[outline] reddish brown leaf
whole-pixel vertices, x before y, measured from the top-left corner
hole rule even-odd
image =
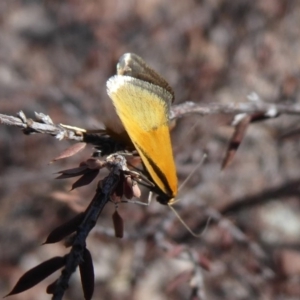
[[[274,116],[270,117],[271,116],[266,115],[266,113],[254,113],[256,114],[252,114],[251,117],[251,123],[263,121],[271,118],[274,118]]]
[[[141,194],[141,190],[140,189],[137,182],[134,180],[133,181],[132,189],[133,193],[133,196],[137,198],[140,198]]]
[[[81,177],[74,183],[73,184],[71,190],[75,190],[73,189],[78,188],[89,184],[95,179],[99,172],[99,170],[92,170],[85,174]]]
[[[124,233],[124,225],[122,217],[119,214],[117,210],[116,209],[112,216],[113,223],[115,232],[115,236],[119,238],[122,238]]]
[[[133,185],[131,177],[128,175],[126,175],[124,180],[123,181],[123,188],[124,196],[128,199],[132,199],[133,195],[133,189],[132,187]]]
[[[92,298],[94,290],[94,269],[91,255],[88,249],[85,249],[83,255],[83,261],[79,266],[80,273],[81,277],[82,286],[84,294],[85,300],[89,300]]]
[[[190,280],[193,274],[191,271],[183,271],[178,275],[171,281],[168,284],[166,288],[167,288],[167,292],[169,292],[169,293],[173,291],[180,286],[181,286],[185,283]]]
[[[58,179],[62,179],[76,177],[85,174],[87,172],[89,172],[89,170],[87,166],[82,166],[80,167],[74,168],[61,171],[60,171],[57,173],[62,174],[55,178]]]
[[[55,281],[47,286],[46,293],[49,294],[54,294],[57,281],[56,279]]]
[[[249,124],[250,124],[251,120],[251,116],[246,114],[240,117],[242,118],[240,119],[236,122],[234,132],[231,138],[226,152],[225,157],[223,160],[221,169],[224,170],[231,163],[232,163],[234,157],[244,137]]]
[[[203,256],[205,255],[200,254],[198,260],[200,266],[207,271],[210,271],[211,269],[211,261],[207,258],[209,257]]]
[[[37,284],[56,271],[64,266],[65,262],[65,257],[54,257],[42,263],[28,271],[21,277],[10,293],[5,296],[6,297],[12,295],[17,294],[29,289]]]
[[[83,220],[85,216],[85,213],[80,213],[73,218],[67,222],[54,229],[48,236],[45,242],[43,243],[46,244],[55,243],[60,241],[77,230],[78,226],[80,225]]]
[[[56,173],[59,174],[64,174],[68,175],[81,174],[79,173],[87,169],[88,169],[87,165],[81,165],[81,166],[74,168],[63,170],[62,170]]]
[[[101,169],[105,164],[106,163],[98,159],[94,158],[88,158],[90,159],[86,160],[86,163],[89,169]]]
[[[73,145],[65,150],[58,156],[51,161],[52,162],[54,162],[58,160],[73,156],[74,155],[83,149],[84,149],[87,144],[82,142],[80,142]]]

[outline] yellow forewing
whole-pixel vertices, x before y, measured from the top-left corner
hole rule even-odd
[[[177,180],[176,171],[171,144],[168,120],[169,106],[173,96],[167,91],[160,87],[144,81],[128,76],[123,76],[117,75],[110,78],[107,83],[107,91],[126,130],[129,136],[136,148],[146,168],[152,179],[159,189],[171,199],[175,197],[177,193]]]

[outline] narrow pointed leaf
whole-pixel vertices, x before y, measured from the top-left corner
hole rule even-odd
[[[70,190],[75,190],[73,189],[77,188],[90,184],[97,176],[99,172],[99,170],[92,170],[85,174],[81,177],[74,183],[73,182],[72,189]]]
[[[56,271],[64,266],[65,262],[65,257],[54,257],[42,263],[28,271],[21,277],[10,293],[5,296],[5,297],[16,294],[20,293],[29,289],[37,284]]]
[[[115,211],[112,216],[115,233],[115,236],[119,238],[123,238],[124,232],[124,223],[122,217],[119,215],[118,210],[115,210]]]
[[[137,182],[133,180],[133,187],[132,185],[133,196],[137,198],[140,198],[141,194],[141,191],[139,187]]]
[[[231,164],[237,151],[245,135],[247,129],[251,121],[251,116],[245,114],[238,122],[235,126],[234,132],[230,140],[225,156],[223,160],[221,169],[223,170]]]
[[[55,281],[47,286],[46,293],[49,294],[54,294],[56,286],[56,284],[58,280],[55,280]]]
[[[56,228],[49,234],[45,242],[43,243],[46,244],[55,243],[60,241],[77,230],[78,227],[84,219],[85,213],[83,212],[72,218],[72,219]]]
[[[94,290],[94,269],[91,255],[88,249],[85,249],[83,255],[83,261],[79,266],[83,291],[84,293],[85,300],[89,300],[92,298]]]
[[[84,164],[77,167],[63,170],[62,170],[56,173],[59,174],[70,174],[70,175],[74,174],[78,174],[82,171],[86,170],[88,168],[86,164]]]
[[[87,166],[80,166],[80,167],[69,169],[58,172],[60,175],[55,179],[63,179],[77,177],[83,175],[88,172],[90,171]]]
[[[123,188],[124,196],[128,199],[132,199],[133,195],[133,182],[130,176],[125,176],[124,180],[123,181]]]
[[[265,113],[260,113],[252,114],[251,117],[251,123],[263,121],[270,119],[272,119],[276,118],[280,116],[280,113],[277,111],[272,112],[272,111],[268,113],[263,112]]]
[[[252,114],[251,117],[251,123],[259,122],[262,121],[272,118],[274,118],[274,116],[265,115],[267,114],[265,113],[254,113],[256,114]]]
[[[87,144],[85,143],[80,142],[73,145],[65,150],[58,156],[51,161],[52,162],[54,162],[58,160],[73,156],[74,155],[83,149],[84,149]]]

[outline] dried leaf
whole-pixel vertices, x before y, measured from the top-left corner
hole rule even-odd
[[[57,179],[62,179],[76,177],[84,174],[89,171],[88,167],[86,166],[80,166],[82,167],[78,167],[64,170],[57,172],[60,174],[62,174],[55,178]]]
[[[88,158],[90,159],[86,160],[86,163],[89,169],[99,169],[103,168],[103,167],[105,164],[105,162],[100,160],[96,158]]]
[[[267,113],[254,113],[256,114],[252,114],[251,117],[251,123],[263,121],[271,118],[275,118],[272,116],[272,117],[265,114]]]
[[[99,172],[99,170],[92,170],[85,174],[81,177],[74,183],[73,184],[71,190],[75,190],[73,189],[77,188],[90,184],[97,176]]]
[[[51,161],[51,163],[56,161],[62,159],[73,156],[74,155],[80,151],[84,149],[87,144],[82,142],[80,142],[73,145],[65,150],[58,156]]]
[[[133,194],[134,197],[139,198],[140,198],[141,194],[141,191],[138,184],[135,180],[131,181],[133,182],[132,188]]]
[[[49,294],[54,294],[56,286],[56,284],[58,280],[55,280],[55,281],[47,286],[46,293]]]
[[[123,181],[123,188],[124,196],[128,199],[132,199],[133,195],[133,189],[132,187],[133,185],[131,177],[128,174]]]
[[[183,271],[174,278],[167,284],[166,289],[168,293],[169,293],[175,290],[180,286],[181,286],[191,279],[193,275],[192,271]],[[194,298],[189,298],[192,299]]]
[[[124,232],[124,225],[122,217],[119,214],[117,210],[116,209],[112,216],[113,223],[115,232],[115,236],[119,238],[123,238]]]
[[[204,256],[205,255],[200,254],[198,260],[199,265],[205,270],[208,271],[212,270],[211,269],[211,262],[208,257]]]
[[[80,213],[73,218],[67,222],[54,229],[48,236],[45,242],[43,243],[46,244],[55,243],[60,241],[77,230],[78,226],[80,225],[83,220],[85,216],[85,213]]]
[[[81,277],[82,286],[84,294],[85,300],[89,300],[92,298],[94,290],[94,269],[91,255],[88,249],[85,248],[84,252],[83,253],[83,261],[79,266],[80,273]]]
[[[231,138],[226,152],[225,157],[223,160],[221,169],[224,170],[231,163],[232,163],[234,157],[245,135],[247,129],[251,121],[251,116],[246,114],[243,114],[243,115],[239,121],[235,124],[235,127],[234,132]]]
[[[81,174],[79,173],[87,169],[88,169],[87,165],[82,165],[84,166],[81,166],[74,168],[62,170],[56,173],[59,174],[72,175],[77,174]]]
[[[65,257],[54,257],[42,263],[28,271],[21,277],[10,293],[5,296],[6,297],[12,295],[17,294],[29,289],[37,284],[56,271],[64,266],[65,262]]]

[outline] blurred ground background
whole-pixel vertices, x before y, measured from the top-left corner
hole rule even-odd
[[[151,66],[165,77],[174,89],[177,103],[191,100],[200,103],[246,101],[246,96],[254,90],[266,102],[299,102],[300,36],[300,2],[295,0],[237,0],[213,0],[191,1],[152,0],[136,1],[111,0],[83,1],[77,0],[41,1],[1,0],[0,5],[0,113],[15,115],[21,109],[31,118],[35,111],[49,114],[55,122],[87,128],[97,128],[111,109],[104,84],[115,71],[115,65],[120,55],[126,52],[134,52],[143,57]],[[155,202],[148,207],[129,204],[121,205],[120,210],[125,222],[127,236],[121,240],[108,235],[112,227],[111,216],[113,205],[108,205],[88,240],[88,247],[92,252],[96,273],[96,286],[94,299],[188,299],[191,292],[188,280],[193,264],[176,254],[177,247],[184,246],[210,264],[210,271],[202,271],[206,299],[300,299],[300,209],[299,205],[300,163],[299,139],[297,134],[283,139],[282,134],[298,128],[299,116],[283,116],[273,120],[251,125],[233,164],[224,172],[220,173],[220,167],[232,129],[227,126],[228,118],[223,116],[206,117],[192,116],[179,120],[172,134],[179,180],[183,181],[206,151],[210,157],[182,190],[178,209],[183,218],[196,230],[206,219],[204,207],[220,211],[252,241],[260,245],[266,255],[263,259],[255,255],[248,242],[238,242],[229,230],[217,224],[210,224],[201,239],[193,238],[174,217],[171,211]],[[60,142],[48,136],[24,136],[17,128],[0,127],[0,295],[6,295],[22,274],[40,262],[68,251],[62,244],[40,246],[50,231],[86,207],[93,195],[97,183],[69,193],[73,180],[56,181],[54,173],[63,169],[73,167],[90,156],[91,148],[68,160],[49,165],[49,161],[70,145],[67,141]],[[56,278],[57,274],[32,289],[9,299],[51,299],[45,292],[45,287]],[[74,275],[65,299],[83,299],[78,275]],[[173,244],[174,252],[162,248],[158,236]]]

